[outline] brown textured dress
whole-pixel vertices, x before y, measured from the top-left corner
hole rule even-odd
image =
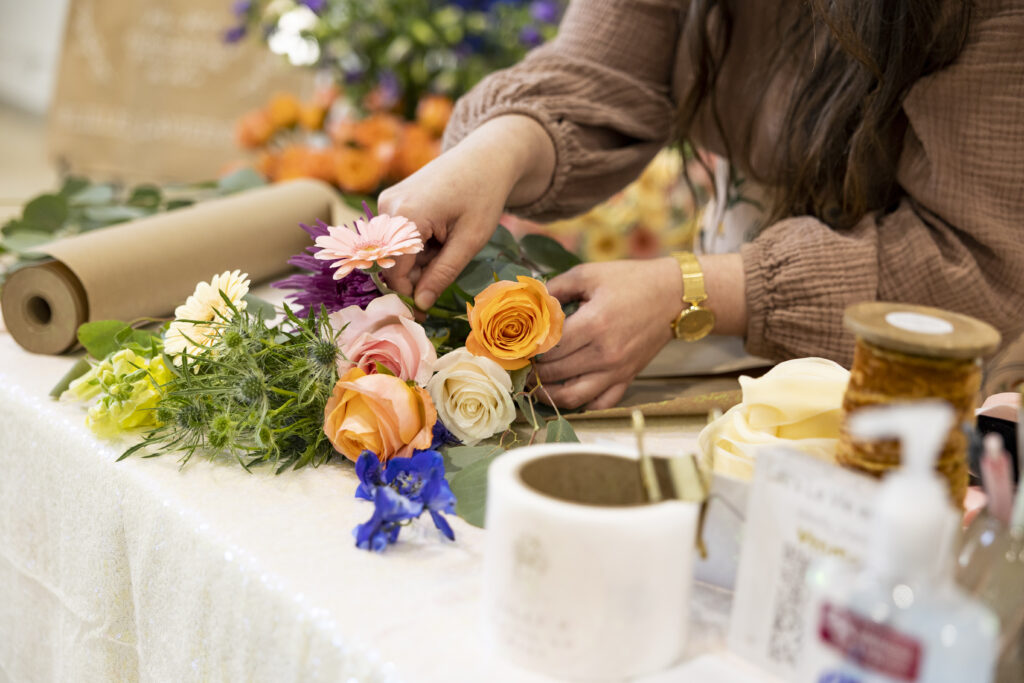
[[[849,365],[854,341],[841,325],[845,305],[864,300],[904,301],[950,309],[985,319],[1001,330],[1007,343],[1024,331],[1024,0],[980,0],[976,4],[966,45],[954,64],[915,83],[903,105],[906,123],[896,177],[904,197],[891,213],[868,215],[850,230],[837,231],[812,216],[795,216],[766,227],[742,249],[748,306],[747,347],[752,354],[778,359],[810,355],[825,356]],[[570,5],[556,40],[532,52],[521,64],[490,76],[459,101],[445,137],[449,147],[486,120],[512,112],[532,117],[546,129],[556,148],[556,167],[550,187],[536,202],[513,210],[526,217],[547,221],[583,212],[630,182],[672,136],[678,98],[688,90],[690,71],[680,0],[577,0]],[[751,153],[754,173],[771,185],[770,164],[757,161],[771,157],[787,94],[800,73],[774,73],[763,107],[756,107],[750,80],[772,50],[771,11],[778,11],[780,0],[739,0],[735,3],[733,40],[715,94],[732,150],[746,137],[738,132],[752,122]],[[725,149],[704,116],[691,135],[699,144],[721,155]]]

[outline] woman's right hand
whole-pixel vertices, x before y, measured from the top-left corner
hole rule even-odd
[[[401,215],[416,223],[427,247],[419,256],[402,258],[384,274],[390,285],[400,293],[411,295],[415,286],[415,303],[422,311],[430,308],[444,289],[451,284],[491,237],[507,204],[527,204],[540,196],[548,186],[554,169],[555,155],[553,144],[541,125],[531,118],[520,115],[507,115],[490,120],[475,130],[457,145],[401,182],[385,190],[379,197],[379,212],[391,215]]]

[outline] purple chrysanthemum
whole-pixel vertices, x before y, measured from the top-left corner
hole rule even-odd
[[[307,317],[322,305],[331,313],[352,305],[364,308],[374,299],[380,296],[380,292],[368,274],[360,270],[354,270],[343,278],[335,280],[330,261],[315,259],[318,247],[310,246],[305,251],[290,258],[288,263],[310,272],[295,274],[271,285],[276,288],[295,291],[286,297],[296,308],[296,315]],[[328,235],[328,225],[319,220],[313,226],[299,224],[314,241],[319,237]]]

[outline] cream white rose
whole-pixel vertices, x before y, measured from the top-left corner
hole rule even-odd
[[[435,367],[436,373],[426,384],[442,423],[466,445],[473,445],[486,438],[505,430],[515,418],[515,409],[511,395],[512,383],[508,372],[491,359],[474,355],[463,347],[447,354],[438,360]]]

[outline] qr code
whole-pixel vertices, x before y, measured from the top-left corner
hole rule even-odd
[[[805,577],[812,561],[811,557],[799,547],[793,544],[785,543],[782,549],[781,563],[775,598],[774,611],[771,629],[768,641],[768,654],[770,659],[781,664],[795,667],[802,646],[805,608],[808,597],[805,587]]]

